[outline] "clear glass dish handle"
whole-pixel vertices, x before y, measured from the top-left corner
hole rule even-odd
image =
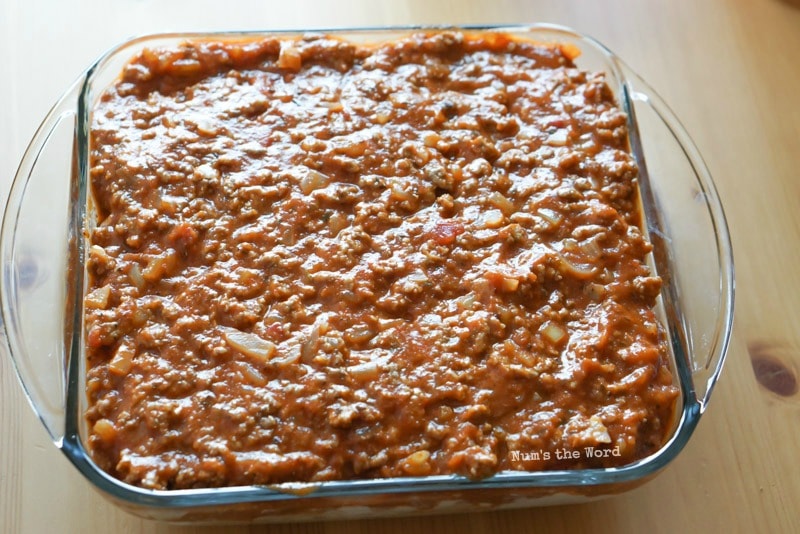
[[[729,345],[733,321],[735,284],[732,246],[725,215],[711,175],[697,147],[674,113],[651,87],[627,65],[618,61],[626,79],[626,88],[640,124],[643,115],[652,114],[652,122],[659,122],[663,133],[662,143],[675,142],[674,152],[658,144],[658,153],[666,152],[673,156],[682,152],[682,174],[692,187],[674,188],[689,191],[691,196],[675,203],[669,182],[679,178],[674,175],[668,177],[662,191],[655,191],[657,198],[661,192],[676,207],[664,202],[659,206],[666,211],[674,210],[671,221],[675,227],[688,223],[681,221],[681,210],[690,210],[693,215],[701,215],[706,224],[696,227],[687,226],[674,235],[689,236],[680,238],[684,241],[668,240],[675,249],[668,252],[671,261],[681,263],[681,274],[692,273],[694,279],[677,280],[682,302],[690,303],[681,319],[689,367],[692,371],[693,391],[700,413],[704,412],[722,369]],[[650,158],[645,147],[645,156],[649,164]]]
[[[54,442],[60,446],[65,430],[67,348],[64,324],[68,235],[70,180],[77,101],[83,78],[79,78],[52,108],[34,135],[24,154],[11,187],[4,214],[0,234],[0,253],[3,269],[0,279],[0,304],[3,344],[12,361],[27,398]]]

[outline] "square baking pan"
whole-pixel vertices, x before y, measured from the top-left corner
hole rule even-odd
[[[504,471],[478,481],[454,475],[178,490],[150,490],[126,484],[108,475],[95,464],[87,450],[84,294],[88,283],[86,270],[87,236],[94,223],[89,182],[89,136],[92,108],[103,91],[116,79],[125,63],[141,50],[199,40],[248,40],[270,36],[297,37],[309,32],[243,32],[162,34],[131,39],[103,55],[67,90],[42,123],[26,151],[14,181],[4,215],[0,247],[4,268],[0,283],[4,344],[29,400],[54,442],[90,483],[118,505],[143,517],[181,523],[256,522],[364,517],[510,508],[579,502],[623,492],[640,485],[661,471],[684,447],[703,414],[724,362],[732,327],[734,283],[731,245],[724,214],[710,175],[696,147],[668,107],[644,81],[603,45],[581,33],[555,25],[426,28],[412,27],[314,31],[359,43],[380,43],[422,32],[456,31],[473,34],[502,32],[518,39],[569,46],[581,52],[574,63],[583,70],[602,71],[619,105],[627,113],[630,149],[639,169],[639,193],[645,220],[642,229],[654,246],[649,258],[650,270],[664,280],[656,311],[669,343],[671,370],[680,393],[669,438],[657,452],[634,463],[615,468],[544,471]]]

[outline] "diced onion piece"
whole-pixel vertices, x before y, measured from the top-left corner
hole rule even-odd
[[[346,367],[347,374],[360,381],[374,380],[378,378],[380,373],[380,368],[377,362],[373,361],[370,361],[359,364]]]
[[[155,256],[150,259],[147,265],[141,273],[144,280],[148,282],[155,282],[167,275],[169,272],[174,267],[176,260],[175,254],[171,251],[163,255]]]
[[[557,130],[549,136],[545,143],[551,146],[566,146],[568,139],[568,131],[562,128]]]
[[[581,250],[590,258],[594,259],[599,258],[602,254],[602,250],[596,239],[592,238],[582,242],[580,245]]]
[[[255,141],[250,141],[241,146],[241,150],[250,156],[259,156],[265,154],[267,151],[266,147]]]
[[[215,181],[219,179],[219,175],[218,171],[208,164],[203,164],[205,165],[201,165],[195,169],[194,174],[195,178],[205,181]]]
[[[286,246],[293,246],[296,242],[297,238],[296,231],[294,226],[291,226],[281,234],[280,243]]]
[[[135,350],[123,342],[118,348],[114,356],[108,365],[109,372],[119,376],[123,376],[129,373],[133,363],[133,358],[135,355]]]
[[[498,315],[502,323],[508,325],[512,324],[517,315],[517,313],[514,307],[508,306],[498,306]]]
[[[205,136],[213,136],[217,134],[218,130],[213,122],[210,118],[206,117],[200,116],[195,121],[197,132]]]
[[[226,341],[231,347],[260,362],[265,363],[275,354],[276,348],[275,344],[260,337],[255,334],[243,332],[234,328],[226,327],[220,327]]]
[[[93,432],[103,441],[107,443],[113,442],[116,436],[117,432],[112,422],[107,419],[99,419],[93,426]]]
[[[111,258],[107,253],[104,248],[97,245],[92,245],[89,250],[89,254],[92,259],[101,263],[105,264],[109,262]]]
[[[436,147],[442,137],[437,133],[432,131],[423,135],[422,139],[426,147],[432,148]]]
[[[177,59],[171,62],[170,69],[179,76],[192,76],[198,73],[201,69],[202,65],[198,60],[185,58]]]
[[[277,65],[279,68],[297,71],[302,67],[302,56],[299,50],[286,41],[281,43],[281,45]]]
[[[381,125],[385,124],[391,119],[391,115],[387,113],[379,112],[374,114],[371,118],[373,118],[374,122]]]
[[[585,267],[577,265],[573,263],[560,254],[556,254],[559,260],[559,269],[562,273],[570,275],[581,280],[588,280],[594,277],[597,271],[592,267]]]
[[[363,325],[356,325],[347,330],[344,335],[347,342],[356,345],[365,343],[374,337],[376,333],[372,328],[365,324]]]
[[[421,284],[423,284],[429,281],[428,276],[420,269],[416,269],[407,275],[405,278],[410,282]]]
[[[498,209],[491,209],[482,215],[481,220],[483,226],[487,228],[498,228],[503,225],[504,220],[504,216],[502,212]]]
[[[131,324],[137,328],[143,326],[151,315],[151,311],[144,308],[136,308],[133,312],[131,316]]]
[[[652,336],[657,336],[658,334],[658,324],[654,322],[647,322],[644,328],[646,333]]]
[[[236,362],[236,367],[248,384],[258,387],[263,387],[267,382],[266,378],[256,369],[250,364],[241,360],[240,362]]]
[[[397,183],[393,183],[391,187],[391,199],[399,201],[409,201],[413,199],[414,195],[410,192],[404,189],[401,185]]]
[[[570,60],[573,60],[580,56],[582,52],[580,47],[574,44],[570,43],[563,43],[558,45],[562,53],[566,57]]]
[[[301,355],[305,363],[310,363],[318,351],[319,347],[320,334],[320,330],[315,326],[311,331],[309,335],[302,344],[301,349]]]
[[[484,276],[495,289],[502,292],[513,292],[518,289],[520,282],[519,278],[512,275],[501,272],[493,271],[487,271]]]
[[[505,345],[507,347],[506,351],[511,353],[515,358],[518,361],[528,368],[533,368],[537,362],[537,361],[532,352],[518,347],[512,342],[510,340],[506,340]]]
[[[105,309],[107,308],[110,295],[110,285],[106,285],[95,289],[86,296],[85,301],[85,305],[87,308],[98,309]]]
[[[141,270],[138,264],[135,263],[131,265],[129,270],[128,275],[134,285],[139,289],[143,289],[145,285],[145,281],[142,275]]]
[[[432,469],[430,462],[430,452],[426,450],[421,450],[413,453],[406,457],[402,465],[404,471],[411,476],[425,476],[431,473]]]
[[[458,303],[461,308],[467,310],[472,309],[476,301],[476,296],[473,292],[458,298]]]
[[[312,359],[318,352],[320,344],[320,336],[325,335],[329,329],[329,314],[321,314],[316,318],[315,322],[311,327],[310,331],[302,343],[301,348],[301,356],[306,363],[310,363]]]
[[[607,429],[600,418],[596,414],[589,418],[589,426],[588,431],[593,440],[597,443],[611,443],[612,441]]]
[[[547,323],[547,325],[543,328],[542,333],[544,337],[552,343],[557,345],[566,339],[567,333],[562,327],[554,323]]]
[[[519,280],[515,278],[508,277],[504,277],[501,285],[501,289],[506,292],[513,292],[517,290],[519,286]]]
[[[332,102],[328,102],[322,101],[324,102],[320,102],[320,106],[325,108],[333,112],[343,111],[343,104],[339,101]]]
[[[328,220],[328,224],[332,235],[335,236],[342,230],[347,227],[348,223],[347,217],[343,214],[338,212],[334,212]]]
[[[281,365],[287,365],[292,364],[300,360],[301,356],[301,345],[298,343],[294,343],[286,346],[286,350],[281,352],[281,356],[276,356],[272,358],[271,362]]]
[[[336,146],[335,151],[337,154],[341,154],[353,158],[357,158],[363,156],[367,150],[368,146],[367,140],[350,141]]]
[[[652,376],[653,372],[650,367],[641,367],[636,369],[624,377],[618,382],[612,384],[608,384],[606,388],[609,393],[615,394],[627,392],[633,392],[642,388]]]
[[[505,196],[498,192],[493,192],[489,198],[489,202],[495,207],[501,210],[507,216],[511,214],[515,211],[515,207],[513,203]]]
[[[578,250],[578,244],[576,240],[572,238],[565,238],[562,243],[563,249],[570,252],[574,252]]]
[[[326,187],[330,182],[330,178],[326,175],[314,169],[308,169],[307,173],[300,179],[300,188],[303,194],[307,195],[316,190]]]
[[[391,328],[395,328],[403,324],[403,319],[393,318],[378,318],[379,330],[384,331]]]
[[[242,157],[240,152],[236,150],[229,150],[219,155],[216,160],[217,164],[228,165],[237,165],[242,161]]]
[[[540,208],[537,213],[541,217],[546,221],[552,226],[558,226],[561,222],[563,218],[559,213],[553,210],[546,208]]]

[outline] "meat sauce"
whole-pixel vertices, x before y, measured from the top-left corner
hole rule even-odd
[[[575,49],[524,42],[505,35],[442,32],[367,46],[323,36],[222,42],[195,41],[171,49],[145,49],[126,66],[119,80],[103,94],[92,113],[90,177],[97,223],[89,232],[88,270],[91,282],[85,298],[89,447],[98,465],[123,481],[146,488],[165,489],[450,474],[482,479],[504,469],[530,471],[621,466],[658,451],[670,429],[678,389],[673,385],[664,335],[652,311],[662,283],[645,264],[651,247],[640,230],[636,165],[628,150],[627,120],[601,74],[575,68]]]

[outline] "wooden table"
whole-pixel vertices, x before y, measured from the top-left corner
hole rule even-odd
[[[778,0],[711,0],[690,3],[657,1],[549,2],[530,0],[461,1],[429,0],[358,0],[277,2],[188,0],[49,1],[5,0],[0,7],[0,195],[4,198],[23,149],[49,107],[80,71],[105,49],[131,35],[166,30],[292,28],[425,23],[558,22],[593,35],[621,55],[661,93],[691,132],[713,173],[729,220],[735,252],[738,286],[735,327],[728,362],[709,409],[687,448],[657,479],[628,494],[588,505],[427,518],[270,527],[273,532],[437,532],[441,533],[549,531],[644,532],[656,521],[662,531],[800,532],[800,397],[795,388],[800,362],[800,38],[800,9]],[[192,532],[198,529],[172,527],[131,517],[103,500],[54,447],[24,399],[8,358],[0,358],[0,531],[7,533],[81,532]],[[757,381],[751,358],[767,358],[775,365],[759,366],[763,382],[783,394],[774,393]],[[218,532],[239,531],[231,526]]]

